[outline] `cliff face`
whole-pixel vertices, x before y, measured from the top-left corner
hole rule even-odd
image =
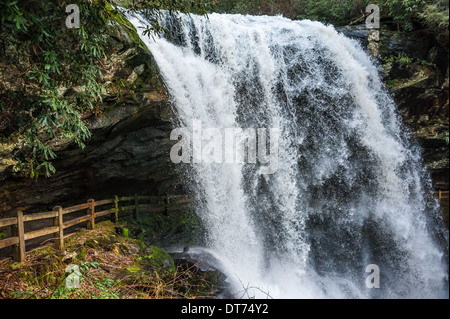
[[[430,171],[435,189],[448,190],[449,177],[448,173],[449,167],[449,113],[448,50],[435,41],[426,33],[422,31],[417,31],[411,33],[387,32],[382,41],[381,52],[382,66],[381,70],[386,84],[396,101],[405,123],[411,130],[413,136],[419,143],[423,149],[424,162]]]
[[[16,163],[13,157],[14,151],[20,147],[20,140],[15,143],[2,142],[0,149],[1,156],[0,175],[0,215],[20,209],[28,211],[43,209],[51,209],[52,205],[66,204],[83,202],[92,197],[97,199],[108,198],[113,194],[121,195],[138,193],[143,194],[175,193],[179,191],[178,187],[179,181],[177,170],[171,162],[169,154],[171,146],[169,137],[172,126],[172,112],[167,93],[159,75],[158,69],[150,53],[139,42],[135,36],[118,25],[111,28],[110,42],[108,56],[102,70],[104,85],[107,92],[103,98],[104,102],[99,112],[82,114],[93,136],[87,143],[83,150],[62,138],[49,143],[58,156],[53,162],[57,172],[49,178],[39,177],[37,181],[14,173]],[[14,66],[5,64],[0,80],[3,88],[11,91],[20,86],[19,77],[14,76]],[[63,94],[80,88],[69,87],[60,89]]]

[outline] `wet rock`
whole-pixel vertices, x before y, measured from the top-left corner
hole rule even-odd
[[[61,261],[64,262],[70,262],[77,256],[77,252],[75,251],[73,252],[67,253],[62,257]]]
[[[227,277],[221,270],[222,266],[220,261],[206,251],[194,249],[191,253],[185,246],[182,253],[171,253],[171,255],[174,259],[176,266],[182,269],[195,269],[203,274],[203,278],[208,282],[212,284],[213,290],[213,294],[225,298],[231,298],[232,296],[229,290],[229,285],[227,282]]]
[[[129,254],[136,254],[140,251],[140,247],[138,245],[134,244],[128,244],[127,246]]]

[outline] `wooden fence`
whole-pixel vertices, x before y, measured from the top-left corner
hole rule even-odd
[[[168,214],[171,211],[179,211],[186,210],[186,206],[190,201],[186,195],[167,195],[161,196],[140,196],[136,195],[128,197],[120,197],[116,196],[112,199],[99,200],[89,199],[86,203],[64,208],[60,206],[55,206],[52,211],[28,214],[18,211],[17,216],[0,219],[0,228],[12,226],[11,237],[0,240],[0,249],[13,246],[13,259],[16,261],[24,261],[26,254],[26,241],[47,235],[54,234],[53,240],[54,244],[57,249],[64,250],[64,230],[68,228],[87,221],[87,229],[94,229],[96,218],[110,215],[111,220],[116,223],[120,215],[131,214],[135,220],[139,213],[150,213],[148,212]],[[25,232],[24,223],[34,221],[43,220],[45,219],[52,219],[54,225],[41,229]],[[64,216],[71,213],[83,211],[87,211],[85,215],[64,221]],[[440,200],[449,198],[449,191],[438,191],[433,194]],[[99,207],[103,207],[100,211],[96,211]]]
[[[435,198],[436,196],[439,200],[444,199],[449,199],[449,191],[443,191],[439,190],[439,191],[434,192]]]
[[[52,211],[28,214],[18,211],[17,216],[0,219],[0,228],[12,226],[11,237],[0,240],[0,249],[13,246],[13,259],[20,262],[25,260],[26,252],[26,241],[47,235],[54,234],[53,240],[56,248],[60,250],[64,250],[64,230],[68,228],[87,221],[87,229],[94,229],[96,218],[110,215],[112,221],[117,223],[119,215],[132,214],[133,218],[137,218],[138,213],[159,212],[167,215],[171,211],[181,211],[186,209],[186,206],[190,201],[188,197],[184,195],[167,195],[161,196],[140,196],[136,195],[129,197],[120,197],[116,196],[112,199],[99,200],[89,199],[86,203],[64,208],[60,206],[55,206]],[[24,223],[34,221],[43,220],[45,219],[53,219],[53,226],[26,232],[25,231]],[[83,216],[64,221],[64,216],[71,213],[83,211],[87,212]],[[95,211],[100,207],[102,207],[99,211]]]

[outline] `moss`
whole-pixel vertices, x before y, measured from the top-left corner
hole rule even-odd
[[[146,241],[145,240],[145,235],[146,231],[144,229],[137,235],[137,239],[142,242]]]
[[[167,270],[171,271],[175,269],[174,261],[173,259],[167,252],[160,248],[156,246],[150,246],[148,250],[149,252],[145,257],[144,255],[144,260],[148,262],[152,267],[158,270],[169,269]]]
[[[194,212],[188,211],[181,211],[179,212],[170,212],[166,215],[160,214],[151,214],[143,213],[138,215],[137,221],[145,231],[145,236],[148,240],[153,241],[166,236],[175,235],[181,235],[187,239],[190,243],[196,241],[195,235],[202,232],[197,230],[201,224],[199,217]]]
[[[19,269],[24,266],[24,263],[22,262],[14,262],[10,264],[10,266],[11,270],[15,270]]]
[[[110,4],[106,4],[106,6],[105,7],[110,17],[111,21],[112,21],[117,24],[120,25],[121,29],[126,32],[131,41],[131,42],[136,44],[143,49],[147,51],[149,50],[147,48],[140,38],[136,30],[132,24],[125,18],[123,14],[114,9]]]
[[[127,267],[126,270],[131,273],[134,274],[135,274],[141,271],[140,267],[137,265],[132,265],[134,266]]]
[[[128,228],[123,228],[122,232],[122,236],[125,237],[129,237],[129,232]]]
[[[81,260],[85,260],[86,253],[86,249],[84,246],[80,248],[80,250],[77,255],[76,258]]]

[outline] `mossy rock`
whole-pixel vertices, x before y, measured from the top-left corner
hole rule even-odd
[[[149,265],[156,270],[167,270],[171,271],[175,269],[175,264],[173,258],[164,250],[156,246],[150,246],[147,250],[148,254],[144,256],[143,260]]]
[[[85,247],[83,245],[79,250],[77,254],[76,258],[83,261],[85,260],[86,252],[87,252]]]
[[[112,29],[115,29],[115,34],[121,41],[125,41],[130,44],[135,44],[143,49],[149,51],[145,45],[140,38],[140,37],[133,25],[133,24],[128,21],[124,15],[120,12],[115,10],[110,4],[106,4],[105,8],[109,14],[111,26]]]
[[[116,238],[116,236],[109,236],[101,235],[103,236],[99,236],[86,240],[85,245],[86,247],[93,248],[101,248],[99,247],[105,248],[110,245],[110,244],[115,242]]]

